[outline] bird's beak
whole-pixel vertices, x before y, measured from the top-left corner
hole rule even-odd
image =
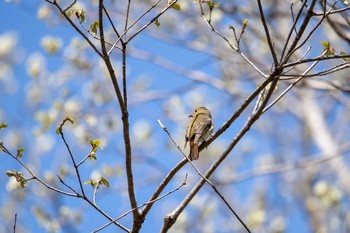
[[[189,115],[189,117],[193,117],[193,115]]]

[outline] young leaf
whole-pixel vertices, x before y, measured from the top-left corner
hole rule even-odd
[[[110,185],[107,179],[103,177],[101,177],[100,183],[104,185],[109,188],[110,186]]]
[[[60,134],[61,132],[61,127],[57,127],[56,130],[56,134]]]
[[[1,123],[0,125],[0,129],[5,128],[7,128],[8,125],[4,123]]]
[[[95,34],[97,34],[97,33],[99,26],[99,21],[97,20],[93,22],[90,26],[90,31]]]
[[[160,23],[158,19],[155,21],[155,25],[158,27],[160,27]]]
[[[89,184],[93,187],[94,187],[96,183],[92,180],[91,179],[89,180],[84,182],[84,184]]]
[[[209,1],[206,1],[207,4],[210,10],[211,10],[216,7],[218,7],[220,3],[219,2],[211,1],[207,0]]]
[[[180,4],[176,3],[175,3],[170,7],[178,11],[182,10],[181,9],[181,8]]]
[[[322,41],[321,43],[327,50],[329,48],[330,44],[330,42],[326,41]]]
[[[19,148],[18,150],[17,148],[17,153],[16,157],[18,158],[22,158],[23,156],[22,152],[23,153],[24,152],[24,148]]]
[[[248,19],[245,19],[243,22],[243,27],[242,25],[243,31],[245,29],[248,23]]]
[[[97,160],[96,153],[95,152],[91,152],[88,156],[89,159],[92,160]]]
[[[73,125],[75,124],[75,120],[71,117],[70,117],[65,118]]]
[[[80,12],[79,10],[79,14],[81,22],[86,22],[85,10],[83,8]]]
[[[9,171],[6,171],[6,175],[9,177],[11,177],[15,176],[15,172],[17,172],[15,170],[11,171],[7,170]]]

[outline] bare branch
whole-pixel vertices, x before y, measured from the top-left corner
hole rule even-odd
[[[154,8],[158,5],[161,0],[159,0],[153,5],[145,12],[138,18],[126,29],[124,31],[115,42],[111,48],[108,52],[107,54],[108,56],[112,53],[114,48],[122,39],[133,26],[146,15]],[[124,43],[127,43],[134,37],[132,36],[133,37],[129,38],[127,42]],[[128,23],[124,24],[127,25],[127,24]],[[127,19],[128,21],[128,18]]]
[[[13,228],[13,233],[16,233],[16,229],[17,219],[17,213],[15,213],[15,216]]]
[[[295,162],[289,163],[279,163],[271,165],[255,168],[249,171],[234,175],[232,178],[226,179],[223,181],[218,181],[220,185],[243,182],[257,177],[270,175],[278,173],[282,173],[287,172],[298,169],[306,169],[313,166],[319,165],[323,163],[329,162],[331,160],[344,156],[340,153],[344,153],[350,150],[350,143],[344,143],[335,151],[331,151],[323,152],[319,154],[310,156],[306,156],[306,157]],[[334,155],[328,155],[332,153]]]
[[[266,37],[270,50],[272,56],[274,61],[275,66],[279,65],[278,64],[278,61],[275,49],[274,50],[273,42],[271,38],[267,23],[265,18],[261,3],[261,0],[257,0],[259,11],[261,19],[261,21],[263,25],[265,32]]]
[[[309,72],[317,65],[319,61],[315,61],[310,67],[305,70],[301,76],[290,85],[286,89],[285,91],[284,91],[273,101],[263,110],[263,114],[264,113],[274,105],[288,92],[298,83],[304,78],[305,78],[305,75]],[[328,51],[324,51],[321,55],[320,57],[323,57],[327,52]]]
[[[173,193],[177,191],[181,188],[187,184],[187,173],[185,177],[185,178],[182,184],[173,190],[168,192],[161,196],[155,199],[153,199],[143,204],[138,206],[137,209],[139,209],[143,207],[148,205],[153,204],[158,201]],[[91,233],[95,233],[98,232],[102,230],[114,222],[124,217],[135,210],[132,209],[128,211],[116,218],[112,221],[106,224]]]
[[[158,18],[171,8],[176,2],[177,4],[177,0],[175,0],[171,2],[173,3],[167,5],[163,10],[150,20],[142,27],[128,39],[128,43],[129,42],[135,37],[148,27],[150,25],[155,22]],[[149,9],[149,11],[153,9],[161,0],[157,2]],[[145,12],[145,14],[147,13],[149,12]]]
[[[183,156],[184,156],[194,169],[200,177],[208,183],[209,185],[220,198],[229,209],[234,216],[235,216],[248,232],[250,232],[249,228],[247,226],[239,216],[233,209],[230,204],[229,204],[225,198],[212,183],[211,181],[201,174],[201,173],[198,169],[189,158],[181,149],[174,139],[173,138],[167,128],[165,127],[164,126],[159,119],[157,121],[162,128],[167,134],[173,143],[178,149]]]
[[[250,59],[248,59],[244,53],[241,52],[239,48],[235,46],[223,35],[212,25],[211,21],[206,19],[205,16],[205,14],[203,10],[202,1],[199,1],[200,8],[201,12],[201,16],[202,18],[213,32],[214,32],[225,41],[228,46],[235,51],[240,55],[241,55],[243,59],[257,71],[262,77],[266,78],[268,76],[262,72]]]
[[[73,193],[69,193],[62,190],[56,188],[48,184],[35,175],[24,163],[15,156],[4,146],[2,142],[0,142],[0,146],[5,153],[9,155],[21,165],[32,177],[29,179],[33,179],[36,180],[40,183],[47,188],[56,192],[67,196],[78,197],[79,197],[77,194]]]
[[[71,25],[87,42],[100,57],[102,57],[102,55],[100,51],[97,48],[85,34],[80,30],[68,16],[65,11],[70,8],[63,10],[60,6],[56,1],[52,2],[46,1],[56,6],[57,8],[60,12]]]
[[[75,170],[75,172],[77,176],[79,185],[83,196],[85,196],[85,194],[83,186],[81,179],[79,170],[74,158],[74,157],[68,144],[64,136],[63,129],[64,123],[71,120],[67,117],[62,122],[59,127],[59,132],[64,143],[70,156],[72,162]]]
[[[299,29],[297,34],[294,39],[292,43],[289,47],[286,57],[283,58],[281,64],[283,64],[287,63],[290,58],[294,53],[297,46],[309,23],[313,15],[313,10],[317,1],[318,0],[312,0],[312,1],[309,8],[308,7],[307,13]]]
[[[306,75],[308,74],[302,75],[289,75],[291,74],[285,75],[281,75],[281,77],[287,77],[285,78],[280,78],[284,80],[291,79],[299,77],[307,78],[316,77],[327,75],[344,69],[350,68],[350,62],[346,62],[348,63],[339,64],[335,66],[325,70],[312,74]]]

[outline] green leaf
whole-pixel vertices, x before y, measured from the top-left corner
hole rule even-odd
[[[23,153],[24,152],[24,148],[19,148],[18,150],[17,148],[17,153],[16,157],[18,158],[22,158],[23,156],[22,152]]]
[[[26,187],[28,182],[24,179],[22,179],[19,181],[21,188],[25,188]]]
[[[6,171],[6,175],[9,177],[11,177],[15,176],[15,172],[17,172],[15,170],[11,171],[7,170],[9,171]]]
[[[81,22],[86,22],[85,11],[83,8],[82,10],[78,12],[81,14],[79,14]]]
[[[56,130],[56,134],[60,134],[61,132],[61,127],[57,127]]]
[[[100,183],[104,185],[109,188],[110,186],[109,182],[106,178],[102,177],[101,178]]]
[[[342,0],[344,4],[348,5],[346,4],[348,4],[348,0]]]
[[[330,45],[330,42],[326,41],[322,41],[321,43],[324,47],[328,49]]]
[[[20,183],[21,188],[25,188],[27,184],[27,180],[26,180],[21,172],[17,172],[16,170],[11,170],[13,171],[6,171],[7,176],[10,177],[14,177],[18,183]]]
[[[245,28],[248,24],[248,19],[245,19],[243,22],[243,28]]]
[[[175,3],[170,7],[178,11],[182,10],[181,9],[181,7],[179,3]]]
[[[90,138],[89,141],[91,145],[93,148],[93,149],[98,148],[100,148],[102,150],[104,149],[100,146],[101,142],[100,140],[96,139],[94,140]]]
[[[1,123],[0,125],[0,129],[5,128],[7,128],[8,125],[4,123]]]
[[[340,53],[341,56],[345,56],[348,54],[346,52],[342,51]],[[346,62],[350,61],[350,58],[342,58],[342,60]]]
[[[214,8],[219,6],[221,4],[219,2],[211,1],[206,1],[207,4],[210,10],[212,10]]]
[[[85,184],[89,184],[93,186],[93,182],[94,183],[91,179],[83,183]]]
[[[90,25],[90,31],[95,34],[97,34],[97,33],[99,26],[99,22],[100,21],[96,20]]]
[[[161,24],[160,23],[158,19],[155,21],[155,25],[158,27],[160,27]]]
[[[96,153],[95,152],[91,152],[88,156],[89,159],[92,160],[97,160]]]
[[[75,120],[71,117],[70,117],[65,118],[73,125],[75,124]]]

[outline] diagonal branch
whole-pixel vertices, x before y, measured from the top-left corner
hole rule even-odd
[[[153,204],[158,201],[173,193],[177,191],[181,188],[187,184],[187,173],[185,177],[185,178],[182,184],[177,187],[173,190],[166,193],[159,197],[149,201],[143,204],[138,206],[137,209],[139,209],[147,205],[152,204]],[[102,230],[113,223],[120,219],[124,217],[133,211],[133,209],[132,209],[128,211],[116,218],[112,221],[106,224],[91,233],[95,233],[98,232]]]
[[[181,149],[174,139],[173,138],[166,127],[158,120],[158,122],[162,128],[167,134],[173,143],[177,148],[180,152],[187,160],[191,165],[197,173],[205,182],[209,184],[209,185],[220,198],[225,204],[229,209],[234,216],[235,216],[248,232],[250,232],[249,228],[247,226],[239,216],[234,210],[225,198],[219,191],[213,183],[203,175],[188,157]]]
[[[205,178],[209,178],[212,174],[225,159],[232,150],[245,134],[249,131],[251,126],[258,120],[261,115],[263,110],[271,96],[277,84],[278,80],[281,70],[276,70],[269,78],[264,81],[266,82],[264,85],[270,84],[270,87],[263,102],[255,112],[250,116],[241,130],[232,141],[228,147],[210,167],[205,174]],[[205,179],[201,179],[192,190],[178,206],[173,212],[167,215],[164,219],[163,227],[161,232],[167,232],[176,221],[178,217],[187,206],[189,203],[202,187],[205,183]],[[212,142],[216,138],[217,132],[209,141],[200,147],[201,150],[208,143]],[[244,225],[243,225],[248,232],[250,232],[248,228]]]
[[[261,0],[257,0],[259,11],[261,19],[261,21],[263,25],[265,31],[266,37],[270,50],[272,56],[274,61],[275,67],[279,66],[278,65],[278,61],[275,49],[274,50],[273,42],[271,38],[267,23],[265,18],[261,3]]]

